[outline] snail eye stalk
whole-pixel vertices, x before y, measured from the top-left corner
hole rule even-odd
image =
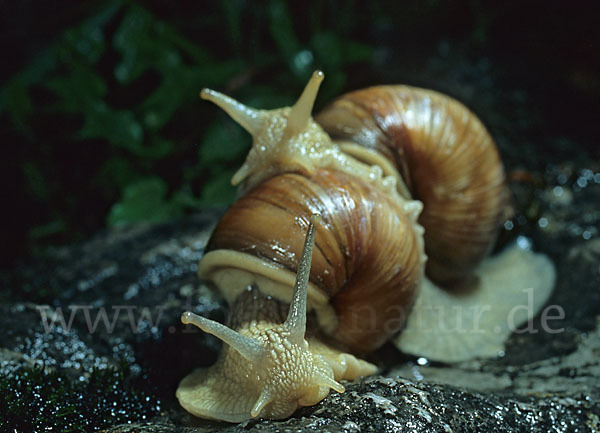
[[[304,130],[311,115],[312,111],[318,92],[320,85],[324,78],[323,72],[319,71],[315,71],[297,102],[292,108],[288,118],[286,133],[289,136],[297,134]]]
[[[182,314],[181,321],[185,324],[191,324],[199,328],[205,332],[215,336],[230,346],[238,352],[248,361],[254,363],[258,363],[263,359],[266,349],[259,341],[243,335],[218,322],[208,319],[190,312],[186,312]]]
[[[312,257],[315,239],[315,225],[320,221],[321,217],[319,214],[311,214],[310,221],[298,269],[292,300],[286,321],[284,325],[290,332],[290,340],[299,345],[304,338],[306,327],[306,314],[307,294]]]
[[[262,111],[247,106],[239,102],[234,99],[219,92],[206,88],[201,91],[200,96],[202,99],[210,101],[222,109],[237,123],[253,136],[257,135],[263,123],[265,115]]]

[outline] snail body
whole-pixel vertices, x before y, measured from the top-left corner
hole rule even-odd
[[[503,167],[493,142],[480,121],[464,105],[436,92],[404,86],[380,86],[342,96],[312,120],[311,111],[323,74],[316,71],[295,106],[274,110],[254,110],[212,90],[204,90],[200,96],[217,104],[253,136],[253,146],[231,183],[240,184],[241,195],[218,223],[197,270],[201,278],[212,281],[231,306],[229,328],[187,312],[181,319],[221,338],[227,344],[215,366],[197,370],[182,380],[177,395],[183,407],[195,415],[235,422],[253,417],[286,418],[299,406],[316,404],[332,389],[343,392],[341,381],[375,373],[377,367],[352,355],[371,352],[402,330],[395,343],[404,351],[450,362],[497,354],[510,330],[495,332],[509,308],[524,300],[520,287],[533,287],[536,291],[536,308],[542,305],[552,288],[555,274],[547,258],[514,248],[487,263],[506,205]],[[467,311],[458,320],[483,327],[483,335],[452,337],[447,325],[455,323],[457,318],[446,314],[455,304]],[[431,280],[451,288],[472,280],[476,286],[468,295],[440,290]],[[518,282],[506,278],[503,266],[517,266]],[[489,305],[494,314],[484,315],[471,311],[473,306]]]

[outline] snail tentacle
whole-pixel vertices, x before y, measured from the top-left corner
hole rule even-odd
[[[300,133],[305,129],[314,105],[320,85],[324,78],[324,74],[320,71],[315,71],[312,76],[300,97],[289,113],[286,131],[287,135],[294,135]]]
[[[310,223],[304,245],[300,262],[298,268],[297,276],[294,288],[294,292],[290,306],[288,316],[284,324],[290,333],[290,340],[298,342],[303,341],[306,330],[306,314],[307,294],[315,236],[315,225],[320,219],[320,215],[314,213],[310,219]]]
[[[269,389],[265,388],[256,402],[253,408],[250,413],[252,417],[257,417],[262,411],[266,405],[270,403],[273,399],[272,395]]]
[[[265,114],[263,111],[254,109],[243,104],[230,97],[211,89],[206,88],[201,91],[200,95],[202,99],[211,101],[222,109],[234,120],[249,133],[254,136],[258,133],[264,122],[265,118]]]
[[[227,344],[238,352],[242,356],[250,362],[257,363],[261,361],[265,355],[266,350],[265,346],[256,340],[245,336],[220,323],[203,317],[190,312],[184,312],[181,318],[182,324],[191,324],[199,328],[205,332],[215,336]]]
[[[333,389],[339,393],[345,393],[345,387],[338,382],[331,378],[330,376],[326,375],[319,371],[316,370],[314,380],[318,385],[326,386],[325,387]]]
[[[339,392],[344,392],[344,387],[334,379],[334,371],[322,354],[311,352],[309,344],[304,338],[306,327],[306,309],[308,280],[315,237],[315,225],[319,219],[319,215],[312,215],[310,221],[294,290],[294,295],[285,322],[281,324],[253,321],[237,331],[189,312],[183,314],[182,322],[193,324],[223,340],[230,346],[224,349],[218,362],[208,369],[198,369],[182,380],[177,391],[177,396],[182,406],[191,413],[202,417],[237,422],[253,417],[284,418],[292,414],[299,406],[313,404],[323,399],[331,388]]]

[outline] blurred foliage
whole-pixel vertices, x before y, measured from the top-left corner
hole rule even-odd
[[[73,240],[76,233],[84,234],[103,220],[110,225],[143,221],[158,221],[178,217],[191,210],[230,203],[236,194],[229,180],[242,161],[250,145],[250,138],[243,130],[224,118],[217,108],[199,100],[198,93],[204,87],[213,87],[225,91],[258,108],[272,108],[293,103],[313,70],[320,67],[328,76],[320,99],[339,94],[346,81],[345,65],[370,60],[373,50],[368,46],[345,38],[342,29],[326,30],[319,25],[320,5],[312,6],[313,20],[307,41],[296,34],[288,3],[282,0],[272,0],[257,7],[245,1],[229,0],[208,7],[203,16],[205,47],[191,40],[136,2],[116,0],[104,4],[81,23],[65,30],[62,35],[21,72],[8,81],[0,90],[0,115],[8,116],[15,137],[26,146],[18,160],[20,173],[26,184],[25,193],[38,204],[27,238],[33,246],[64,240]],[[268,28],[267,46],[243,47],[242,20],[253,20],[249,28]],[[247,85],[250,78],[267,70],[274,83]],[[225,23],[219,34],[229,40],[210,40],[215,24]]]
[[[599,30],[591,14],[557,0],[527,8],[519,2],[493,4],[479,0],[463,0],[456,2],[375,0],[368,2],[326,0],[306,2],[232,0],[174,3],[162,0],[121,0],[49,3],[28,1],[1,5],[0,24],[26,49],[12,48],[13,57],[20,58],[19,69],[10,67],[11,53],[4,56],[9,65],[0,72],[9,78],[0,88],[0,138],[8,150],[0,165],[11,209],[3,214],[6,246],[0,253],[0,268],[45,246],[71,242],[90,235],[104,225],[172,219],[209,206],[223,206],[231,202],[236,194],[229,181],[250,147],[250,137],[215,106],[199,100],[198,93],[204,87],[212,87],[256,108],[272,108],[293,104],[314,69],[322,69],[326,75],[316,103],[317,110],[344,90],[380,83],[404,83],[433,88],[455,96],[477,112],[499,140],[522,141],[526,127],[529,141],[540,141],[540,132],[531,130],[534,108],[545,110],[547,131],[554,129],[598,146],[591,129],[579,127],[596,121],[600,98],[599,61],[592,39]],[[503,91],[497,77],[508,71]]]

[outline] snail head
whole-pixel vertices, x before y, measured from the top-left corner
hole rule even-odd
[[[245,162],[232,178],[232,184],[237,185],[244,181],[248,188],[277,173],[292,171],[311,170],[314,166],[312,159],[331,143],[329,136],[313,121],[311,114],[320,85],[325,75],[320,71],[315,71],[297,102],[293,106],[270,110],[260,110],[249,107],[225,95],[210,89],[203,89],[200,95],[202,99],[211,101],[228,113],[230,117],[252,135],[253,144]]]
[[[344,392],[344,387],[334,379],[332,369],[320,355],[311,352],[305,339],[306,325],[307,291],[315,233],[315,225],[321,217],[317,214],[312,214],[300,261],[292,299],[286,321],[281,324],[262,325],[256,322],[239,332],[219,323],[190,312],[184,312],[181,319],[184,324],[191,324],[217,337],[228,345],[228,350],[223,352],[222,358],[211,368],[197,370],[182,381],[176,396],[185,409],[198,416],[238,422],[250,417],[283,418],[289,416],[300,406],[312,405],[324,398],[331,388],[339,392]]]

